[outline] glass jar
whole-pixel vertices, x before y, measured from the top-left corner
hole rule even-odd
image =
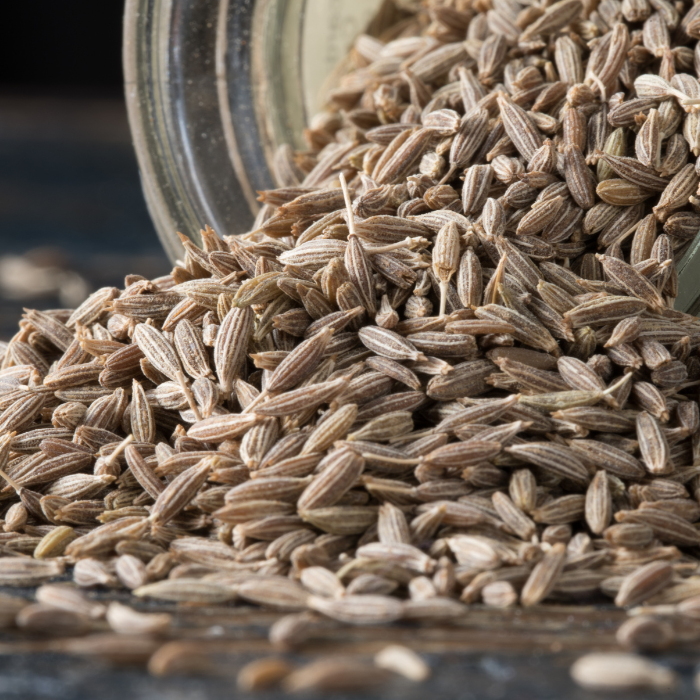
[[[676,299],[675,308],[696,315],[700,315],[700,236],[696,236],[695,240],[689,249],[677,265],[679,285],[679,293]]]
[[[147,204],[162,244],[172,261],[182,253],[177,230],[198,241],[200,229],[207,223],[221,235],[248,231],[258,209],[256,190],[273,188],[272,160],[276,147],[284,143],[303,149],[302,131],[309,120],[323,105],[319,97],[335,70],[339,71],[355,36],[391,11],[392,3],[380,0],[159,0],[126,0],[123,56],[128,114]]]
[[[221,235],[247,232],[258,209],[255,191],[273,188],[272,160],[276,147],[284,143],[303,149],[302,131],[312,116],[323,106],[320,96],[343,68],[343,62],[356,35],[366,30],[371,32],[392,23],[393,0],[126,0],[124,35],[124,67],[128,113],[146,201],[160,239],[172,261],[183,253],[177,230],[198,242],[200,229],[207,223]],[[678,265],[680,291],[675,308],[696,313],[700,308],[700,241],[696,240]]]

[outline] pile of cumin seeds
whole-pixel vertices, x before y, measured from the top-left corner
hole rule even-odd
[[[280,148],[274,164],[280,188],[259,193],[263,205],[252,232],[236,237],[201,231],[201,247],[182,237],[186,255],[170,275],[150,281],[130,275],[123,289],[101,288],[76,310],[27,311],[14,338],[5,347],[0,376],[0,458],[4,520],[0,585],[37,585],[70,569],[77,586],[123,586],[141,598],[212,604],[240,601],[291,613],[270,630],[278,644],[305,637],[323,616],[348,624],[452,620],[476,604],[498,607],[605,601],[666,615],[695,616],[699,599],[700,443],[698,402],[700,321],[672,308],[678,285],[675,264],[700,228],[697,157],[700,147],[700,85],[697,75],[700,5],[641,0],[539,3],[426,2],[392,29],[386,42],[362,35],[351,52],[355,68],[328,97],[330,106],[307,130],[308,151]]]

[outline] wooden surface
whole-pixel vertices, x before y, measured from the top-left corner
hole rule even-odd
[[[145,206],[123,102],[116,99],[57,99],[9,97],[0,95],[0,339],[7,340],[14,334],[23,308],[56,308],[62,303],[56,288],[32,296],[9,278],[9,273],[17,268],[17,257],[41,270],[49,268],[56,272],[77,275],[85,282],[85,294],[103,286],[122,286],[125,274],[136,273],[152,278],[169,272],[170,266],[161,247]]]
[[[299,665],[324,654],[351,656],[367,660],[389,642],[405,644],[420,652],[431,666],[432,676],[425,684],[415,684],[399,678],[378,691],[359,695],[341,694],[334,697],[469,700],[563,700],[612,699],[620,695],[591,693],[574,686],[567,671],[574,660],[587,650],[616,650],[615,632],[625,613],[611,607],[542,606],[534,609],[498,611],[475,607],[468,615],[448,625],[403,623],[384,627],[352,628],[329,621],[300,649],[283,654]],[[249,697],[234,690],[236,673],[244,664],[256,658],[278,653],[267,641],[267,629],[280,615],[247,606],[200,607],[140,602],[135,606],[145,611],[169,611],[175,618],[170,638],[189,641],[194,654],[204,654],[212,664],[208,674],[191,673],[154,678],[145,670],[150,651],[136,652],[131,665],[117,665],[99,656],[89,636],[67,642],[42,635],[32,636],[9,630],[0,635],[0,699],[5,700],[185,700],[213,700]],[[696,698],[692,682],[700,644],[685,645],[682,653],[668,653],[658,658],[678,671],[683,682],[669,698]],[[127,594],[95,590],[89,593],[91,598],[127,600]],[[652,692],[621,696],[643,700],[662,697]],[[33,591],[4,589],[4,593],[31,597]],[[267,692],[250,697],[281,698],[281,693]],[[99,623],[92,634],[110,633],[104,623]],[[152,649],[169,641],[165,638],[153,642]]]

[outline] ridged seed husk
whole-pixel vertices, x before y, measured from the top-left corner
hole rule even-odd
[[[99,586],[185,606],[214,606],[234,601],[293,614],[273,626],[271,641],[293,648],[334,624],[442,624],[468,615],[471,604],[498,608],[598,601],[603,594],[624,608],[666,606],[659,614],[696,617],[700,427],[698,401],[700,322],[677,307],[680,262],[700,228],[697,157],[700,153],[700,88],[696,77],[700,11],[664,0],[587,3],[570,0],[542,4],[400,2],[401,22],[378,36],[359,35],[323,110],[304,131],[304,149],[282,146],[273,158],[278,187],[260,192],[261,209],[250,231],[221,238],[207,226],[194,241],[182,235],[183,255],[170,274],[151,280],[130,274],[123,289],[101,288],[76,309],[26,310],[15,335],[0,347],[0,496],[4,502],[0,584],[36,586],[69,572],[78,587]],[[178,634],[169,614],[154,616],[49,587],[16,620],[27,631],[46,625],[83,634],[102,616],[119,636]],[[349,687],[359,667],[345,661],[293,672],[284,684],[291,690]],[[619,631],[620,642],[638,649],[664,644],[676,626],[640,617]],[[153,672],[170,672],[187,659],[188,645],[173,639],[151,659]],[[669,677],[634,661],[619,672],[625,683],[660,685]],[[288,665],[272,663],[242,675],[251,686],[288,673]],[[380,664],[418,678],[416,660],[394,650]],[[578,682],[615,686],[615,670],[603,664],[602,677]]]

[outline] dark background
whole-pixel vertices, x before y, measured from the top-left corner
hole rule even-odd
[[[123,100],[121,56],[123,0],[24,0],[3,4],[3,40],[0,44],[0,339],[8,340],[15,331],[22,307],[45,308],[72,307],[97,288],[108,285],[122,286],[125,274],[134,273],[152,277],[167,273],[169,268],[144,203]]]
[[[58,2],[50,0],[25,0],[24,2],[6,3],[3,9],[6,30],[0,48],[0,88],[18,93],[55,94],[61,97],[102,95],[118,99],[121,95],[121,41],[123,0],[62,0]]]

